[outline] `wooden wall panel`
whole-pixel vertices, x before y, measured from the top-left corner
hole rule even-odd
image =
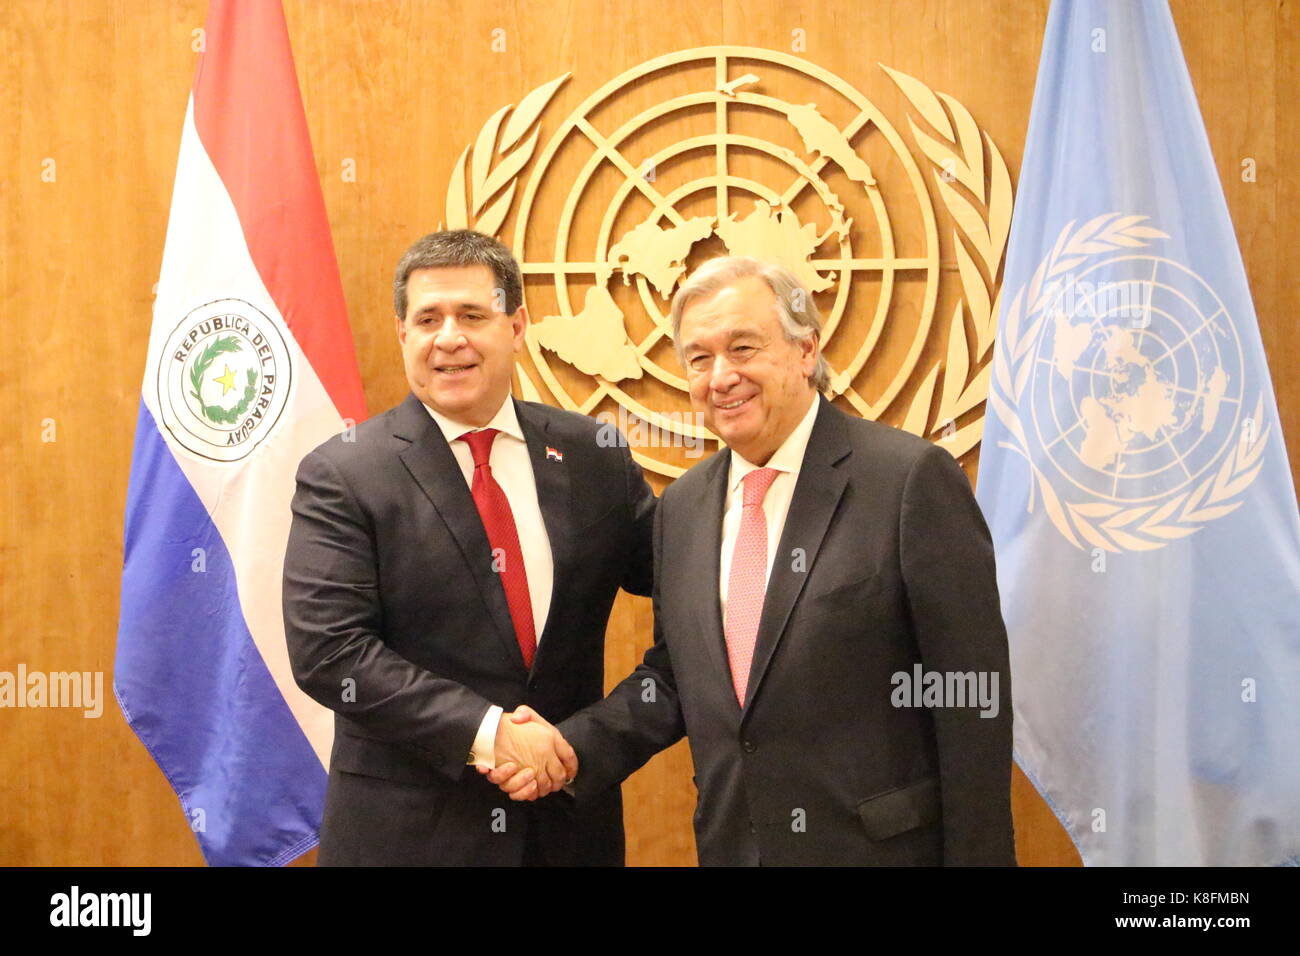
[[[6,135],[0,138],[0,286],[7,322],[0,357],[0,404],[8,426],[0,435],[5,476],[0,542],[0,670],[103,670],[109,699],[97,720],[66,710],[0,710],[0,864],[194,864],[202,862],[173,794],[110,700],[123,508],[147,337],[185,102],[194,71],[193,31],[203,26],[202,0],[12,0],[0,10],[0,102]],[[439,224],[451,165],[490,114],[565,70],[574,74],[543,119],[546,132],[601,83],[653,57],[688,47],[725,43],[789,51],[794,30],[805,31],[805,58],[852,83],[900,121],[904,106],[876,63],[899,68],[960,99],[999,145],[1013,173],[1018,173],[1047,5],[1043,0],[806,0],[662,0],[653,4],[611,4],[595,0],[462,3],[286,0],[286,12],[370,409],[375,413],[397,403],[406,389],[392,332],[390,272],[407,243]],[[1300,356],[1294,333],[1300,286],[1277,252],[1292,246],[1299,187],[1285,175],[1299,130],[1291,106],[1300,78],[1296,13],[1279,0],[1175,0],[1174,10],[1249,274],[1286,434],[1300,442]],[[646,865],[692,863],[690,756],[682,743],[653,761],[626,785],[629,862]],[[1077,864],[1072,844],[1018,771],[1012,796],[1022,863]],[[651,638],[649,601],[621,596],[611,624],[607,668],[610,683],[627,673]],[[1255,160],[1257,180],[1242,181],[1241,163]],[[496,29],[505,30],[505,52],[490,50]],[[42,181],[46,160],[54,160],[54,182]],[[41,441],[51,419],[58,440]]]

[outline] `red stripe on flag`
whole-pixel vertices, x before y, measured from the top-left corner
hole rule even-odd
[[[254,263],[271,296],[341,416],[361,422],[367,415],[345,302],[281,4],[264,0],[212,0],[207,21],[206,51],[198,63],[193,95],[197,132],[235,206]]]

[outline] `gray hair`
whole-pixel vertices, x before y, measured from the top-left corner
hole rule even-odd
[[[697,298],[709,296],[743,278],[757,276],[763,279],[775,294],[777,316],[785,338],[789,343],[798,344],[814,336],[820,337],[822,318],[812,296],[791,271],[781,265],[746,256],[712,258],[698,268],[678,289],[671,303],[671,329],[679,360],[686,365],[679,333],[682,314],[688,304]],[[809,381],[817,391],[825,393],[830,386],[830,368],[820,351]]]
[[[405,319],[408,304],[407,285],[411,273],[418,269],[448,267],[487,266],[494,275],[494,286],[504,298],[503,312],[512,316],[522,304],[522,280],[518,263],[505,245],[494,238],[469,229],[456,229],[431,233],[419,239],[403,254],[397,266],[393,286],[395,315],[400,319]]]

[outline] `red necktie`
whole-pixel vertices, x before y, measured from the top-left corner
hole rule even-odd
[[[763,498],[779,473],[775,468],[761,468],[750,472],[743,479],[743,506],[741,523],[734,550],[727,585],[727,603],[724,627],[734,689],[739,703],[744,706],[747,684],[766,591],[767,565],[767,525],[762,506]]]
[[[507,498],[492,474],[489,461],[493,441],[499,432],[494,428],[465,433],[460,438],[470,447],[475,467],[471,492],[493,551],[494,567],[500,575],[510,614],[526,667],[531,669],[536,649],[535,627],[525,568],[516,526]]]

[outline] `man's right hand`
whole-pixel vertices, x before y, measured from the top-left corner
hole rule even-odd
[[[578,773],[578,761],[573,749],[555,728],[529,707],[521,706],[516,711],[503,715],[498,725],[494,753],[495,770],[479,769],[515,801],[534,800],[560,789]]]

